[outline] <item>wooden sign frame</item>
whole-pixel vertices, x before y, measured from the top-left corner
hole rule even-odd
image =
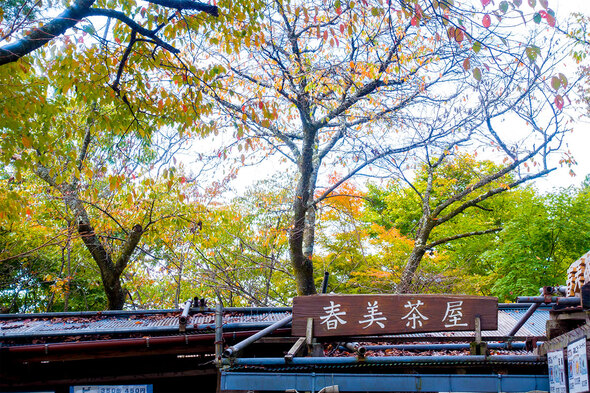
[[[496,330],[498,325],[498,300],[494,297],[463,296],[455,295],[428,295],[413,294],[409,295],[319,295],[295,297],[293,303],[292,335],[297,336],[306,336],[307,318],[313,318],[313,333],[314,337],[339,336],[375,335],[407,333],[475,330],[475,317],[480,316],[481,330]]]

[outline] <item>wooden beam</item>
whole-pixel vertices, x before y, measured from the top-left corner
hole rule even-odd
[[[294,356],[298,356],[298,354],[304,349],[305,341],[306,343],[306,338],[304,337],[300,337],[297,341],[290,349],[284,357],[286,361],[290,361],[292,360]]]

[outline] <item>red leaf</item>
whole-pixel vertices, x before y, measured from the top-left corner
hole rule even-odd
[[[456,27],[452,26],[447,30],[448,37],[450,38],[454,38],[455,36],[455,28]]]
[[[562,96],[561,95],[557,95],[554,100],[555,104],[559,110],[562,110],[564,105],[564,100]]]
[[[463,62],[463,67],[466,71],[470,69],[470,62],[469,58],[466,58]]]
[[[455,39],[457,43],[461,43],[462,42],[464,38],[464,34],[462,30],[458,28],[456,29],[455,30]]]
[[[261,100],[258,104],[259,109],[263,110],[262,109],[264,108],[264,105],[262,101]]]
[[[490,4],[491,0],[481,0],[482,6],[485,7]]]
[[[491,25],[491,19],[489,15],[487,13],[483,18],[482,23],[485,28],[489,28]]]
[[[422,14],[422,10],[419,4],[417,3],[416,2],[415,9],[415,14],[418,19],[421,19],[423,15]]]
[[[556,23],[556,19],[551,14],[547,14],[547,22],[549,26],[554,27],[555,27]]]
[[[417,18],[415,17],[414,16],[411,20],[411,25],[416,27],[416,25],[417,27],[419,23]]]

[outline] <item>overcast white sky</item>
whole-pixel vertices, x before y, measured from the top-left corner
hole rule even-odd
[[[559,168],[545,177],[536,181],[535,184],[538,189],[546,192],[561,187],[567,187],[573,185],[578,186],[590,172],[590,115],[582,116],[584,113],[579,112],[572,115],[578,119],[575,124],[572,133],[567,136],[565,149],[570,150],[578,164],[571,168],[576,174],[576,176],[570,176],[570,167],[565,167]],[[556,11],[558,19],[563,21],[573,12],[581,12],[590,16],[590,0],[549,0],[549,6]],[[252,185],[256,180],[267,177],[269,169],[261,169],[259,166],[254,168],[243,168],[240,172],[240,176],[232,183],[239,194]],[[572,60],[571,64],[563,65],[568,68],[567,73],[571,75],[577,66]],[[279,164],[276,168],[270,165],[274,170],[278,170]],[[481,0],[472,0],[478,2]]]
[[[585,116],[578,119],[574,127],[572,134],[568,136],[567,141],[568,147],[579,165],[572,168],[577,175],[573,177],[569,175],[569,168],[562,168],[550,174],[545,178],[537,181],[536,185],[540,190],[548,191],[555,187],[566,187],[570,185],[579,185],[590,172],[590,117]],[[551,8],[555,9],[558,19],[562,20],[568,16],[571,12],[580,12],[590,16],[590,0],[550,0],[549,4]],[[575,115],[581,116],[582,112]],[[573,63],[570,67],[575,67]]]

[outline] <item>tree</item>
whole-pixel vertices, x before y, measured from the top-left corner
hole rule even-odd
[[[513,300],[515,295],[534,295],[540,286],[561,284],[565,279],[568,266],[590,248],[588,219],[588,189],[584,184],[577,188],[573,187],[543,194],[535,190],[532,186],[507,190],[492,197],[486,198],[452,218],[434,226],[427,243],[428,257],[424,258],[430,271],[433,256],[443,261],[446,269],[438,286],[447,282],[451,285],[450,292],[457,291],[470,294],[497,296],[502,300]],[[422,199],[418,196],[425,194],[429,170],[422,169],[411,186],[393,182],[385,189],[372,186],[366,200],[368,209],[364,216],[368,222],[413,238],[420,233],[420,224],[424,219]],[[485,173],[497,170],[497,165],[487,161],[476,161],[472,156],[453,157],[434,173],[430,195],[431,211],[435,211],[440,204],[454,194],[450,189],[463,189]],[[403,274],[399,274],[393,288],[398,291],[398,282],[402,285]],[[407,259],[415,254],[415,245],[405,254]],[[456,203],[449,211],[454,211],[463,204]],[[423,275],[418,270],[413,277],[422,279]],[[490,231],[486,234],[488,228],[501,228],[501,231]],[[374,231],[372,237],[380,236],[381,231]],[[487,190],[495,189],[494,184],[488,184]],[[412,282],[409,288],[416,289],[416,283]]]
[[[25,31],[31,27],[30,17],[33,12],[39,12],[40,6],[36,3],[25,0],[20,4],[7,4],[11,12],[4,14],[11,19],[6,21],[8,28],[2,32],[3,41],[10,37],[16,37],[16,41],[10,44],[6,44],[0,47],[0,66],[16,61],[65,33],[86,18],[94,16],[101,16],[116,19],[125,24],[132,30],[133,41],[138,39],[134,37],[139,33],[155,44],[173,52],[179,51],[158,37],[158,33],[165,25],[159,25],[155,28],[146,28],[136,21],[129,15],[133,15],[137,12],[132,1],[122,5],[123,11],[116,10],[116,4],[108,8],[92,7],[97,0],[75,0],[73,4],[47,23],[35,27],[30,31]],[[193,1],[163,0],[147,1],[153,6],[159,6],[179,11],[202,11],[214,16],[219,16],[219,9],[215,6]],[[133,42],[129,45],[130,50]],[[5,22],[1,18],[0,22]]]
[[[482,253],[482,263],[490,265],[494,279],[489,291],[501,299],[513,299],[517,295],[536,295],[541,286],[563,284],[567,277],[567,270],[571,263],[590,250],[590,225],[588,219],[590,215],[589,189],[583,186],[560,189],[546,195],[534,195],[517,201],[514,217],[506,224],[495,246]]]
[[[56,112],[48,118],[40,113],[33,119],[40,137],[23,142],[29,148],[20,150],[7,168],[11,175],[7,182],[13,182],[7,200],[20,198],[22,207],[11,212],[6,212],[14,202],[7,204],[1,213],[2,225],[9,225],[32,215],[51,214],[65,221],[69,241],[81,240],[98,268],[107,301],[105,306],[110,309],[122,309],[128,292],[122,286],[123,274],[137,248],[142,237],[150,227],[165,218],[176,214],[174,208],[163,213],[157,200],[162,198],[162,193],[158,193],[149,168],[156,165],[166,165],[176,145],[184,141],[174,132],[171,137],[160,134],[152,136],[149,141],[134,134],[114,135],[104,132],[104,122],[111,112],[109,108],[98,110],[65,105],[77,100],[57,99],[51,104],[68,108],[61,112]],[[172,183],[178,183],[171,170],[165,169],[165,197],[178,197],[170,188]],[[47,198],[50,203],[44,206],[32,204],[31,198]],[[42,192],[25,197],[27,191],[36,188]],[[55,201],[63,202],[63,206],[56,205]]]
[[[263,10],[262,31],[243,37],[247,50],[217,59],[219,75],[206,91],[219,104],[213,116],[218,128],[234,134],[233,142],[218,152],[219,157],[226,157],[236,149],[242,152],[238,162],[255,162],[261,159],[255,152],[265,149],[264,156],[275,155],[297,168],[292,209],[293,218],[289,238],[290,256],[299,294],[315,294],[313,263],[317,207],[352,176],[371,175],[371,169],[379,166],[398,169],[414,159],[429,159],[426,153],[440,155],[450,149],[477,141],[495,145],[511,162],[502,169],[509,173],[539,155],[544,157],[559,147],[564,128],[559,117],[564,100],[544,84],[544,79],[556,73],[554,66],[559,59],[557,44],[549,36],[542,52],[532,38],[519,41],[499,24],[491,27],[488,13],[453,2],[440,1],[391,1],[385,4],[363,0],[359,3],[335,1],[299,4],[282,1],[269,2]],[[512,115],[528,123],[529,134],[518,142],[510,143],[505,139],[507,133],[496,129],[498,122]],[[521,1],[502,2],[496,13],[505,23],[519,12],[525,20],[542,20],[518,10]],[[327,186],[321,186],[323,167],[341,165],[349,169],[339,180]],[[569,89],[566,76],[560,76],[555,86],[562,94]],[[551,10],[541,10],[551,26],[555,21]],[[543,157],[540,175],[549,170]],[[539,113],[546,113],[547,119],[536,119]],[[424,154],[414,151],[429,146]],[[215,59],[218,48],[210,54]]]
[[[131,209],[133,224],[121,223],[112,204],[126,180],[135,184],[138,178],[145,181],[146,172],[136,173],[138,154],[144,165],[147,160],[169,160],[168,154],[158,158],[150,147],[160,135],[169,138],[165,130],[175,129],[175,139],[193,131],[198,117],[208,112],[207,106],[189,92],[186,97],[173,88],[187,76],[179,71],[184,63],[202,60],[195,33],[206,36],[214,27],[228,44],[239,46],[234,33],[252,28],[247,19],[254,19],[257,2],[239,2],[223,1],[215,6],[192,1],[156,0],[143,4],[127,1],[76,0],[60,14],[45,23],[46,15],[55,12],[54,4],[16,0],[7,4],[0,16],[0,108],[3,114],[0,124],[0,159],[18,184],[33,171],[49,188],[48,194],[63,201],[65,209],[63,216],[79,235],[98,266],[110,308],[123,308],[126,293],[121,284],[122,275],[147,228],[154,223],[154,201],[137,205],[145,209],[143,218],[136,209]],[[115,234],[122,247],[111,247],[113,238],[106,237],[98,231],[97,217],[88,213],[87,206],[111,218],[122,232]],[[8,208],[19,200],[17,192],[7,194],[8,203],[0,206],[0,218],[14,218],[23,208],[11,213]],[[201,68],[192,63],[190,70],[201,75],[201,80],[208,81],[208,64]],[[126,194],[133,202],[137,196],[131,189]],[[218,18],[194,14],[194,10],[208,13]],[[210,129],[200,126],[197,132],[207,133]],[[98,199],[106,195],[106,206]],[[184,55],[173,44],[185,49]]]
[[[448,152],[436,160],[423,163],[414,175],[390,183],[385,190],[372,186],[367,199],[368,203],[367,219],[388,229],[396,229],[402,235],[414,240],[411,252],[406,255],[403,271],[395,290],[402,293],[410,291],[421,261],[427,252],[438,253],[446,251],[448,243],[472,237],[479,237],[501,231],[505,222],[515,213],[511,205],[512,189],[521,182],[541,176],[542,172],[526,175],[521,179],[515,179],[513,173],[504,166],[496,164],[488,160],[478,160],[474,157],[466,154]]]
[[[282,179],[259,182],[250,188],[246,196],[229,200],[224,203],[207,201],[205,197],[185,201],[181,222],[162,228],[144,247],[144,253],[137,257],[144,261],[131,267],[129,286],[135,307],[168,307],[194,297],[221,300],[225,306],[253,305],[264,306],[289,304],[293,294],[292,278],[285,263],[287,247],[286,236],[288,221],[285,205],[288,199],[285,191],[277,192]],[[175,287],[175,298],[174,303],[169,295]]]

